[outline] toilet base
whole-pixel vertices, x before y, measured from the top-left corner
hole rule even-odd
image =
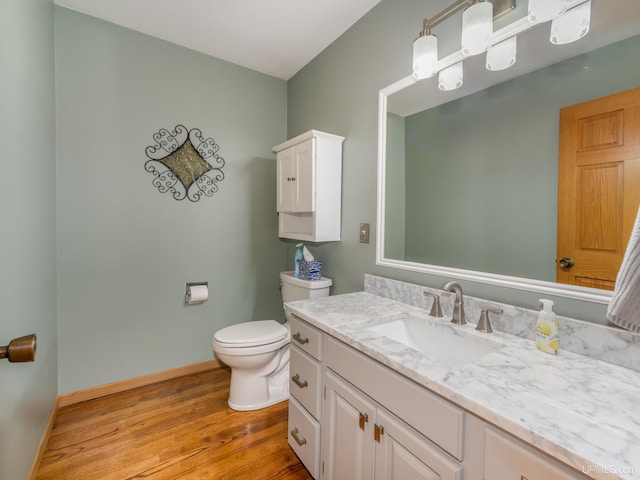
[[[272,395],[270,391],[269,399],[265,402],[253,405],[240,404],[236,404],[231,401],[231,398],[229,398],[228,403],[229,408],[233,410],[240,411],[249,411],[256,410],[268,407],[289,399],[289,392],[284,393],[282,392],[276,392]]]
[[[245,411],[261,409],[289,399],[289,362],[290,354],[288,344],[276,353],[271,362],[265,366],[262,372],[237,368],[232,368],[228,405],[232,410]],[[271,371],[267,376],[263,374]]]

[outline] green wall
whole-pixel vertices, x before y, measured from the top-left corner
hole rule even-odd
[[[23,480],[27,478],[54,403],[57,392],[56,299],[56,255],[55,156],[54,37],[53,6],[51,0],[3,0],[0,4],[0,147],[3,178],[0,193],[0,345],[7,345],[11,339],[33,333],[37,335],[36,360],[31,363],[10,363],[6,360],[0,360],[0,478],[7,480]]]
[[[362,290],[364,273],[371,273],[438,288],[448,278],[380,267],[375,265],[375,240],[368,244],[358,244],[358,226],[360,222],[370,222],[375,233],[376,201],[377,126],[378,91],[411,73],[411,46],[421,26],[421,20],[426,13],[424,1],[410,0],[402,1],[382,0],[377,6],[293,77],[288,84],[288,137],[293,136],[312,127],[347,137],[343,147],[343,185],[342,242],[316,246],[314,253],[325,262],[325,275],[334,278],[333,294]],[[538,308],[540,294],[462,281],[464,291],[470,295],[532,308]],[[598,322],[605,322],[606,305],[552,297],[556,302],[556,311],[560,314]],[[293,258],[292,244],[288,244],[287,258]]]
[[[388,113],[387,118],[386,161],[385,187],[386,191],[385,202],[386,229],[385,234],[385,255],[391,258],[405,259],[405,235],[406,227],[405,222],[407,206],[406,195],[401,194],[406,190],[407,179],[405,153],[406,149],[405,140],[405,119],[397,115]]]
[[[286,139],[286,82],[75,12],[55,8],[57,102],[59,313],[59,392],[64,393],[202,361],[212,358],[211,336],[222,326],[257,319],[283,317],[278,274],[283,264],[284,247],[277,235],[275,156],[270,149]],[[152,135],[162,128],[172,129],[178,124],[199,128],[206,137],[212,137],[220,146],[219,154],[225,159],[224,175],[217,193],[198,202],[178,201],[152,187],[152,175],[144,169],[146,147],[154,144]],[[201,305],[184,305],[185,283],[194,281],[209,281],[209,300]]]

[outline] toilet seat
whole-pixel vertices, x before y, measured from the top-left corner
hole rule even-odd
[[[214,336],[214,341],[218,344],[230,348],[241,348],[265,345],[276,343],[286,338],[289,334],[289,330],[274,320],[259,320],[261,321],[245,322],[226,327],[216,332]]]

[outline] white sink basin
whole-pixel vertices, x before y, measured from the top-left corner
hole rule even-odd
[[[421,352],[432,360],[456,366],[461,366],[479,359],[488,354],[496,351],[505,345],[501,342],[491,338],[486,334],[475,331],[473,326],[466,326],[462,327],[448,323],[445,319],[437,320],[410,314],[404,314],[397,318],[374,326],[367,329],[390,339]]]

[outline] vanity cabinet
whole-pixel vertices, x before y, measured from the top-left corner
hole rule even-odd
[[[341,191],[342,145],[344,137],[312,130],[273,148],[276,154],[277,170],[277,210],[279,217],[279,237],[319,242],[340,240],[341,224]]]
[[[338,480],[346,478],[384,480],[423,479],[462,480],[463,465],[432,441],[437,440],[457,456],[462,457],[463,413],[384,367],[328,336],[325,347],[326,367],[322,419],[322,455],[324,466],[323,479]],[[416,431],[416,425],[424,431]]]
[[[355,349],[295,317],[291,321],[291,341],[289,424],[289,443],[315,480],[404,480],[408,479],[449,480],[571,480],[591,478],[566,466],[515,438]]]
[[[288,420],[288,443],[303,463],[313,478],[319,478],[320,466],[320,434],[322,378],[322,366],[324,339],[324,334],[317,329],[293,317],[290,322],[291,330],[290,363],[290,394]]]
[[[419,480],[461,480],[463,468],[461,464],[451,459],[427,440],[376,403],[328,370],[325,377],[326,398],[324,404],[322,428],[323,446],[323,478],[331,480],[349,479],[402,480],[410,479]]]

